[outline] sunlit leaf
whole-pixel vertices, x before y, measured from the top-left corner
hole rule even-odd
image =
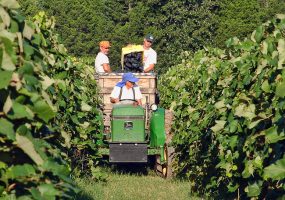
[[[236,131],[238,127],[238,121],[236,120],[234,120],[230,122],[229,126],[230,128],[230,132],[232,133],[236,132]]]
[[[249,124],[248,128],[251,129],[255,127],[260,123],[258,122],[260,122],[264,119],[261,119],[254,121]]]
[[[242,177],[245,178],[249,178],[252,174],[253,176],[254,169],[252,161],[246,161],[244,165],[245,165],[245,167],[242,173]]]
[[[226,121],[220,120],[216,120],[215,123],[216,121],[216,125],[212,127],[211,128],[212,131],[216,133],[217,132],[223,129],[226,123]]]
[[[274,163],[265,168],[264,169],[264,175],[263,175],[265,179],[272,178],[270,179],[277,180],[284,180],[285,178],[285,155],[282,159],[278,160]]]
[[[4,169],[7,168],[7,164],[1,161],[0,162],[0,169]]]
[[[8,117],[11,119],[20,119],[24,118],[33,119],[34,115],[27,106],[24,105],[17,102],[13,102],[12,108],[8,114]]]
[[[285,39],[279,39],[278,41],[278,45],[277,49],[279,54],[278,67],[278,69],[282,69],[284,64],[285,64]]]
[[[5,88],[9,85],[12,77],[13,72],[9,71],[0,71],[0,89]]]
[[[46,122],[47,122],[55,116],[55,114],[52,108],[44,101],[37,101],[32,109],[37,115],[40,118]]]
[[[88,112],[93,108],[84,102],[82,102],[81,105],[81,110],[84,111]]]
[[[270,144],[271,143],[275,143],[281,140],[284,140],[285,138],[285,133],[283,132],[278,132],[278,127],[274,126],[275,127],[272,127],[264,131],[265,133],[265,138],[266,142]]]
[[[268,49],[268,44],[265,40],[262,44],[261,52],[266,55],[267,55]]]
[[[279,19],[285,19],[285,14],[276,14],[276,17]]]
[[[254,160],[255,166],[259,167],[257,168],[262,168],[263,164],[262,158],[259,156],[257,156]]]
[[[42,165],[44,162],[40,155],[39,155],[35,149],[34,145],[27,137],[17,134],[16,135],[16,139],[18,147],[22,149],[37,165]]]
[[[7,139],[14,140],[16,139],[14,129],[14,127],[13,123],[12,123],[6,119],[2,118],[0,118],[0,133],[7,136],[9,138]]]
[[[6,27],[9,27],[11,22],[10,16],[9,15],[3,7],[0,7],[0,17],[1,17],[3,22]]]
[[[262,187],[260,186],[263,186],[259,184],[255,182],[255,183],[248,185],[248,191],[247,196],[250,197],[254,197],[258,196],[261,192]]]
[[[16,34],[18,39],[18,43],[21,54],[22,53],[24,52],[23,45],[23,41],[22,34],[18,32]]]
[[[42,199],[50,200],[57,199],[55,198],[58,194],[59,196],[59,191],[56,189],[55,188],[53,184],[45,184],[38,186],[38,190],[40,191]]]
[[[53,171],[51,172],[55,175],[57,175],[62,177],[67,176],[69,175],[69,171],[67,167],[68,166],[61,165],[52,160],[48,160],[44,162],[43,168],[48,171]]]
[[[54,80],[47,76],[44,76],[42,77],[43,81],[41,81],[44,91],[45,90],[52,85],[55,81]]]
[[[47,59],[49,64],[53,66],[54,65],[56,61],[54,55],[52,54],[47,54]]]
[[[71,137],[70,136],[66,131],[62,130],[61,133],[61,134],[64,139],[65,143],[64,143],[66,147],[70,148],[71,145],[70,140],[71,142]]]
[[[31,40],[34,33],[35,32],[33,28],[31,27],[26,23],[25,24],[23,32],[23,36],[28,39]]]
[[[10,55],[7,54],[6,51],[3,51],[2,65],[0,66],[4,69],[9,71],[13,71],[17,68],[16,67]]]
[[[254,36],[256,42],[259,43],[260,42],[262,38],[264,33],[264,29],[263,26],[259,26],[256,30],[256,32]]]
[[[66,87],[67,87],[65,82],[61,80],[56,80],[56,82],[58,86],[62,91],[66,91]]]
[[[261,87],[263,91],[268,93],[269,91],[270,93],[270,89],[271,89],[269,84],[268,81],[269,80],[265,80],[261,86]]]
[[[255,113],[255,105],[253,104],[251,104],[248,106],[244,104],[240,104],[237,108],[236,106],[235,113],[235,115],[240,117],[244,117],[250,119],[250,120],[254,118],[256,116]]]
[[[229,138],[229,146],[230,146],[232,150],[236,147],[238,140],[238,136],[236,135],[232,136]]]
[[[34,176],[36,174],[35,170],[33,166],[29,164],[25,164],[23,165],[19,165],[13,166],[8,169],[7,174],[8,178],[15,179],[21,177],[30,176]]]
[[[1,6],[6,7],[10,9],[17,9],[21,6],[19,4],[16,0],[1,0],[0,3],[0,5],[3,5]]]
[[[11,41],[12,42],[15,40],[16,36],[16,34],[9,32],[7,30],[4,30],[0,31],[0,37],[2,37],[2,41],[4,37],[5,38]]]
[[[224,100],[222,100],[220,101],[216,103],[215,102],[215,107],[218,109],[225,107]]]

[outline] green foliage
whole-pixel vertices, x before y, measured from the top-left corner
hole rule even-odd
[[[120,64],[121,48],[125,46],[129,43],[141,44],[145,34],[152,33],[155,37],[155,41],[152,47],[158,52],[158,63],[156,68],[158,72],[164,72],[171,66],[180,62],[180,54],[184,51],[194,52],[200,49],[204,46],[215,45],[219,47],[225,47],[224,41],[231,37],[247,37],[256,26],[269,19],[277,13],[284,12],[285,4],[283,0],[255,0],[250,2],[243,0],[232,1],[228,0],[216,1],[194,1],[172,0],[168,1],[146,0],[127,1],[99,0],[92,2],[85,0],[70,0],[66,1],[54,0],[47,1],[43,0],[19,0],[22,6],[22,10],[26,15],[33,16],[36,10],[43,10],[47,12],[49,16],[55,16],[57,21],[56,26],[56,30],[61,37],[63,42],[71,54],[76,56],[91,57],[94,59],[99,50],[98,46],[98,42],[102,40],[111,40],[112,46],[109,56],[112,69],[116,71],[120,68]]]
[[[20,5],[15,1],[1,1],[0,6],[1,13],[0,30],[0,57],[1,67],[0,72],[1,76],[0,87],[0,186],[0,196],[7,198],[52,199],[69,199],[78,191],[69,177],[71,172],[89,174],[94,178],[96,175],[93,171],[95,158],[98,158],[96,143],[102,128],[100,114],[97,108],[98,104],[98,97],[93,67],[67,55],[65,47],[59,43],[58,37],[54,32],[54,18],[50,19],[42,12],[34,17],[33,22],[27,20],[15,10]]]
[[[31,18],[36,15],[39,11],[39,6],[40,8],[38,1],[39,0],[18,0],[18,1],[21,6],[21,10],[22,10],[26,11],[24,12],[24,16],[30,17]]]
[[[43,127],[48,127],[48,122],[56,115],[56,109],[53,105],[49,96],[45,94],[45,90],[41,82],[48,66],[43,60],[46,55],[44,37],[38,25],[24,19],[16,10],[20,6],[16,1],[0,1],[1,16],[0,27],[0,57],[1,67],[0,71],[1,77],[0,102],[0,191],[0,196],[12,199],[18,197],[33,199],[53,199],[61,197],[63,199],[71,198],[77,190],[69,176],[70,171],[66,163],[62,160],[59,152],[55,145],[50,143],[42,136],[43,132]],[[51,134],[50,137],[57,137]]]
[[[110,20],[106,14],[106,8],[105,1],[100,0],[98,1],[91,2],[87,0],[70,0],[66,1],[56,0],[47,1],[43,0],[38,0],[39,10],[43,10],[50,16],[55,16],[56,22],[57,20],[56,27],[57,33],[62,37],[63,42],[68,49],[69,53],[76,56],[81,56],[85,57],[87,56],[95,58],[96,55],[99,50],[99,45],[98,45],[101,40],[110,40],[114,29],[114,23]],[[120,50],[118,53],[120,56]]]
[[[264,169],[264,177],[265,179],[270,178],[272,178],[274,180],[278,180],[285,179],[285,157],[283,157],[283,158],[277,161],[275,162],[277,163],[272,164]]]
[[[263,14],[261,5],[259,0],[250,1],[240,0],[236,1],[222,0],[220,3],[220,11],[217,17],[220,23],[219,24],[217,30],[216,38],[216,42],[217,46],[221,47],[225,47],[224,41],[228,38],[235,36],[239,38],[244,37],[251,33],[254,28],[258,25],[262,23],[261,19]]]
[[[217,24],[217,28],[215,32],[214,44],[218,47],[225,47],[224,41],[232,37],[236,37],[241,38],[249,36],[255,27],[270,19],[278,13],[285,13],[285,2],[281,0],[255,0],[251,1],[241,0],[232,1],[228,0],[220,0],[218,8],[218,15],[216,15],[216,19],[219,23]]]
[[[176,64],[180,61],[179,55],[184,51],[188,50],[189,51],[194,52],[206,45],[211,45],[213,41],[213,35],[217,21],[215,21],[215,9],[217,5],[217,1],[179,1],[171,0],[169,1],[149,3],[149,7],[153,8],[149,11],[154,14],[149,15],[150,26],[147,30],[151,32],[156,36],[155,47],[157,49],[159,58],[159,72],[165,72],[167,68]]]
[[[44,10],[51,16],[55,16],[57,21],[56,30],[60,35],[65,45],[73,55],[94,58],[99,50],[98,45],[99,41],[104,40],[111,40],[112,46],[109,57],[112,69],[116,70],[120,69],[120,64],[121,48],[125,46],[129,43],[142,44],[144,36],[148,33],[152,33],[155,37],[154,49],[158,50],[159,60],[156,70],[160,72],[166,71],[168,67],[177,62],[178,56],[183,50],[190,49],[194,52],[195,50],[200,49],[203,45],[212,43],[213,33],[215,21],[213,17],[213,13],[216,3],[208,0],[202,3],[199,1],[190,2],[180,1],[170,1],[166,2],[156,1],[113,1],[109,0],[105,1],[101,0],[92,3],[86,0],[71,0],[67,1],[53,0],[49,1],[37,0],[37,5],[39,10]],[[24,13],[31,13],[27,5],[29,5],[27,1],[21,1]]]
[[[285,133],[284,118],[284,86],[285,20],[285,15],[278,15],[277,18],[257,28],[252,34],[250,38],[243,41],[233,38],[226,42],[227,48],[223,50],[210,48],[196,52],[194,56],[189,58],[189,54],[186,52],[182,63],[172,68],[159,79],[159,88],[162,106],[169,107],[175,111],[175,121],[173,127],[175,131],[173,143],[178,153],[177,158],[177,172],[182,176],[187,176],[191,181],[194,190],[201,194],[205,194],[210,197],[220,197],[233,198],[239,196],[243,199],[249,197],[272,199],[283,198],[285,193],[284,170]]]
[[[42,83],[46,91],[57,110],[57,114],[52,122],[53,131],[61,134],[61,140],[55,140],[51,138],[51,143],[58,143],[62,150],[62,153],[65,153],[65,159],[69,161],[73,169],[77,173],[91,173],[91,168],[94,164],[92,160],[98,158],[96,153],[97,151],[96,140],[101,137],[100,133],[102,124],[98,107],[99,103],[98,96],[98,91],[96,81],[94,77],[95,72],[93,67],[88,64],[84,64],[89,61],[79,60],[75,58],[67,57],[66,50],[62,44],[58,43],[58,39],[54,31],[55,24],[53,19],[48,19],[44,12],[42,12],[34,17],[35,22],[39,24],[42,32],[46,37],[47,39],[44,43],[48,44],[44,49],[46,53],[43,61],[49,64],[47,71],[48,75],[42,76],[43,80]],[[53,52],[56,48],[57,52]]]

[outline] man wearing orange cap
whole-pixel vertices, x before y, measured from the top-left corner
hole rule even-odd
[[[97,55],[95,59],[95,68],[97,73],[110,73],[111,71],[111,69],[109,63],[109,58],[107,56],[109,52],[110,45],[109,41],[101,41],[99,44],[100,48],[100,52]]]

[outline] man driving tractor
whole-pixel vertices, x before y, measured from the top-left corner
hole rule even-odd
[[[141,98],[142,100],[142,95],[139,87],[136,83],[139,79],[134,76],[134,74],[130,73],[124,73],[122,77],[122,81],[117,83],[112,92],[111,91],[110,99],[111,103],[117,103],[123,101],[133,101],[135,105],[142,105],[142,103]]]

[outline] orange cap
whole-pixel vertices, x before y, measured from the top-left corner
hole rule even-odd
[[[99,44],[100,48],[101,47],[107,48],[111,46],[109,41],[101,41]]]

